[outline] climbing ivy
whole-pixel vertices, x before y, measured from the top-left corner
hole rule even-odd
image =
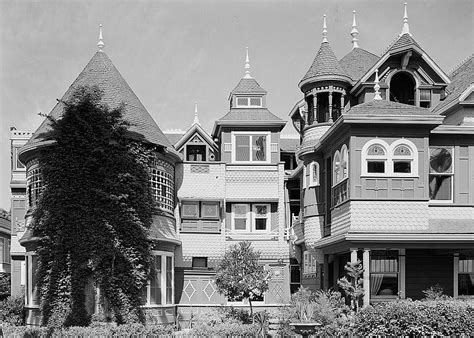
[[[40,151],[39,162],[42,172],[44,187],[41,197],[33,213],[32,230],[38,239],[38,284],[43,323],[52,326],[86,326],[90,320],[90,293],[86,293],[92,281],[99,289],[102,311],[119,323],[143,322],[144,316],[140,308],[142,292],[148,280],[151,263],[151,243],[148,234],[152,221],[152,199],[149,189],[149,174],[147,165],[154,148],[131,139],[127,123],[122,116],[123,107],[111,110],[101,102],[102,92],[96,87],[81,87],[75,91],[70,100],[63,102],[65,108],[60,119],[49,118],[52,128],[45,137],[55,142]]]

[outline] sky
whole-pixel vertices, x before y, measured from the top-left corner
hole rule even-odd
[[[403,0],[325,0],[288,0],[220,1],[216,0],[158,1],[97,0],[93,1],[52,1],[0,0],[0,208],[10,210],[10,127],[15,126],[18,130],[35,131],[44,119],[38,113],[48,114],[97,50],[98,24],[103,24],[104,50],[162,130],[171,129],[187,129],[193,121],[194,103],[198,104],[199,118],[204,129],[210,132],[215,120],[229,112],[228,95],[244,74],[245,47],[249,47],[251,74],[267,92],[267,107],[276,115],[288,121],[288,113],[297,101],[303,97],[297,85],[310,66],[320,46],[323,14],[327,14],[328,41],[339,60],[351,50],[352,11],[356,9],[360,47],[380,56],[402,30],[403,16]],[[408,7],[410,31],[417,42],[446,73],[474,51],[474,0],[409,0]],[[289,122],[282,133],[295,134]]]

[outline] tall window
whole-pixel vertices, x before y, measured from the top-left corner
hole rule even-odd
[[[150,169],[150,185],[152,196],[154,200],[160,208],[164,209],[168,211],[173,212],[174,208],[174,170],[172,166],[168,163],[155,158],[152,161]]]
[[[266,232],[270,230],[270,216],[271,218],[270,204],[232,204],[232,228],[234,231],[247,232]]]
[[[10,264],[10,250],[11,242],[9,239],[0,237],[0,263],[5,263]]]
[[[431,106],[431,90],[429,89],[421,89],[419,90],[420,96],[420,107],[426,108],[430,108]]]
[[[314,252],[308,251],[304,251],[303,256],[303,275],[305,276],[312,275],[316,275],[317,273],[317,262],[316,257]]]
[[[43,184],[42,180],[41,169],[37,167],[32,167],[27,173],[27,186],[28,200],[28,204],[30,208],[34,207],[37,204],[43,188]]]
[[[398,251],[392,250],[385,251],[383,250],[371,250],[370,269],[370,289],[371,297],[384,296],[397,296],[399,289],[399,274]]]
[[[333,172],[334,170],[333,177],[333,186],[342,180],[341,163],[341,158],[339,150],[337,150],[334,155],[333,164]]]
[[[309,186],[311,187],[320,185],[320,176],[319,163],[315,161],[314,160],[311,164],[310,162],[309,171],[310,175],[309,180]]]
[[[474,296],[474,257],[468,257],[460,256],[458,264],[458,296]]]
[[[149,306],[158,305],[166,305],[173,304],[174,300],[173,298],[174,288],[174,276],[173,257],[172,253],[153,251],[153,262],[151,278],[146,288],[144,288],[143,293],[144,298],[143,305]]]
[[[448,201],[453,201],[453,177],[454,173],[453,162],[453,147],[430,147],[430,158],[429,181],[429,195],[431,200]]]
[[[27,300],[26,298],[27,305],[32,306],[39,306],[39,294],[37,286],[37,274],[38,260],[38,256],[34,254],[28,253],[26,257],[27,282],[27,287],[26,292]]]
[[[237,134],[237,132],[234,136],[234,155],[233,153],[234,162],[259,162],[264,163],[269,162],[269,145],[270,147],[269,133],[265,134]]]

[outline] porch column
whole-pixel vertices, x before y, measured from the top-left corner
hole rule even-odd
[[[338,290],[338,284],[337,282],[339,278],[339,256],[336,254],[334,254],[333,265],[333,276],[334,284],[333,288],[336,290]]]
[[[327,291],[330,288],[328,287],[329,281],[329,256],[328,254],[324,254],[323,269],[323,290]]]
[[[459,294],[458,286],[459,280],[458,282],[459,266],[459,253],[454,253],[453,260],[454,267],[453,265],[454,270],[453,287],[453,297],[456,298],[457,298]]]
[[[333,122],[332,113],[332,108],[333,104],[332,99],[333,98],[332,93],[333,93],[331,89],[329,92],[329,105],[328,120],[326,121],[331,122]]]
[[[315,90],[313,93],[313,125],[315,122],[318,123],[321,121],[318,121],[317,108],[317,94]]]
[[[365,248],[363,254],[363,286],[364,290],[363,303],[363,307],[369,306],[370,302],[370,249]]]
[[[357,257],[357,253],[358,249],[356,248],[350,248],[351,254],[351,263],[356,263],[358,259]]]
[[[404,299],[406,297],[406,251],[405,249],[399,249],[399,272],[400,284],[399,297]]]
[[[341,114],[341,116],[344,111],[344,100],[346,93],[344,89],[341,94],[341,101],[340,105],[341,103],[340,114]]]

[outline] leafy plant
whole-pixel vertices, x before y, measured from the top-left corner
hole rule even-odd
[[[347,275],[338,280],[338,284],[349,298],[351,302],[351,307],[355,312],[359,312],[359,305],[362,298],[364,294],[363,283],[363,278],[362,278],[364,270],[361,261],[357,260],[356,262],[349,262],[345,265],[346,275]]]
[[[10,297],[9,297],[4,300],[0,302],[0,323],[2,323],[17,326],[24,325],[24,321],[25,313],[24,304],[25,302],[23,293],[19,295]]]
[[[148,161],[154,150],[130,139],[127,129],[128,123],[123,120],[121,108],[110,110],[101,101],[102,92],[97,88],[83,87],[76,90],[69,101],[58,103],[64,105],[62,117],[58,120],[48,117],[52,128],[45,137],[54,142],[40,151],[39,162],[45,188],[33,213],[32,229],[38,238],[38,267],[37,274],[43,323],[55,326],[81,326],[89,324],[90,316],[86,308],[86,287],[91,280],[100,288],[101,309],[120,323],[144,321],[141,305],[141,290],[147,284],[151,255],[151,243],[147,236],[147,232],[151,225],[152,200],[149,187]]]
[[[443,298],[444,294],[444,289],[438,284],[436,284],[422,291],[425,296],[426,299],[429,300],[433,300],[441,298]]]
[[[10,274],[6,273],[0,273],[0,301],[4,300],[5,299],[10,296],[11,290],[11,279]]]
[[[268,290],[269,273],[265,271],[263,266],[259,264],[260,253],[253,250],[249,241],[245,242],[239,242],[238,244],[231,246],[224,256],[218,264],[216,270],[215,282],[219,292],[231,300],[242,299],[248,299],[251,313],[251,317],[253,317],[252,301],[257,297],[262,297],[264,293]]]

